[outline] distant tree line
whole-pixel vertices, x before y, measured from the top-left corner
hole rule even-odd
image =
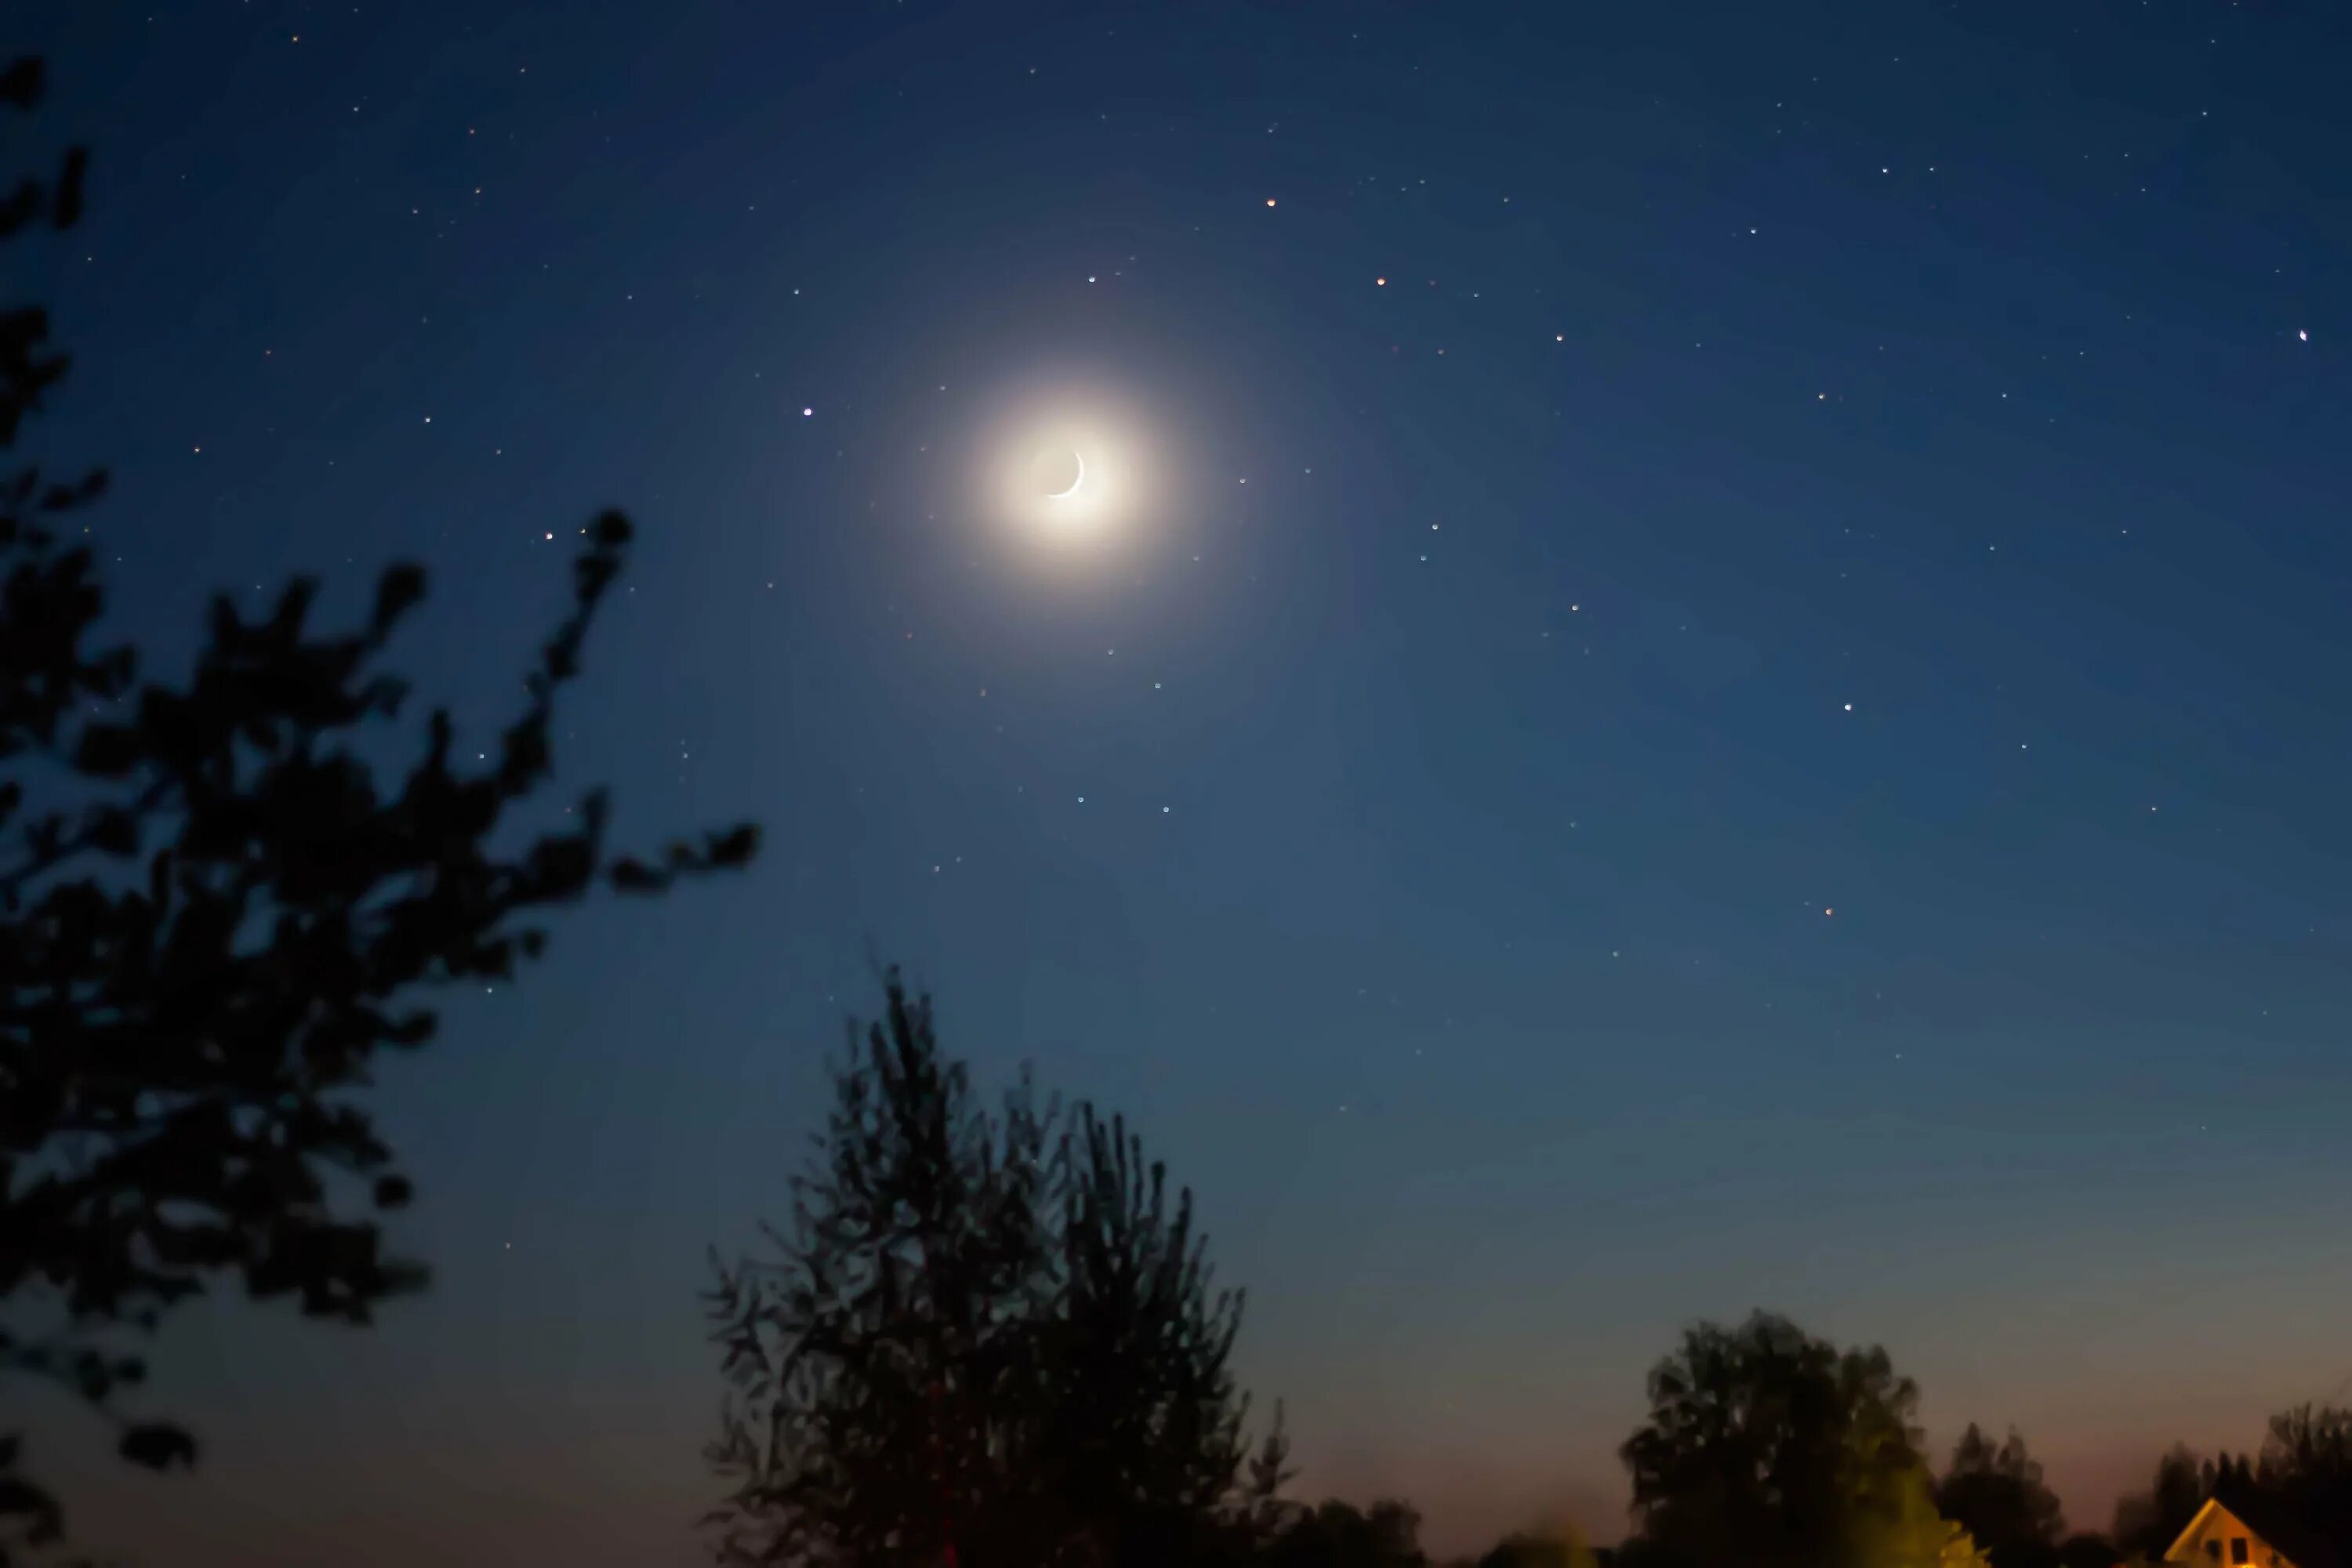
[[[940,1044],[931,1006],[889,973],[883,1012],[837,1063],[832,1114],[766,1252],[715,1265],[708,1303],[730,1396],[709,1458],[729,1489],[709,1522],[722,1562],[806,1567],[1255,1564],[1268,1568],[1430,1568],[1415,1509],[1404,1501],[1302,1503],[1281,1495],[1292,1474],[1279,1419],[1255,1437],[1229,1363],[1244,1303],[1213,1283],[1191,1201],[1118,1118],[1041,1100],[1025,1077],[992,1106]],[[1938,1471],[1915,1420],[1919,1391],[1880,1348],[1843,1349],[1761,1311],[1737,1324],[1698,1323],[1648,1373],[1649,1415],[1620,1449],[1632,1486],[1632,1531],[1615,1547],[1593,1550],[1570,1532],[1514,1533],[1459,1568],[2100,1568],[2158,1558],[2208,1497],[2271,1497],[2336,1540],[2352,1531],[2352,1415],[2309,1405],[2281,1415],[2255,1457],[2165,1455],[2149,1491],[2123,1500],[2111,1534],[2069,1533],[2058,1501],[2021,1436],[1968,1426]]]
[[[2216,1499],[2242,1515],[2287,1523],[2305,1537],[2343,1556],[2352,1545],[2352,1411],[2324,1404],[2305,1403],[2272,1415],[2262,1445],[2252,1453],[2200,1455],[2178,1444],[2162,1455],[2147,1488],[2119,1500],[2111,1531],[2116,1545],[2136,1557],[2152,1558],[2176,1540],[2205,1502]]]

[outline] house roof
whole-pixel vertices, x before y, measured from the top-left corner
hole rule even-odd
[[[2287,1558],[2297,1568],[2347,1568],[2346,1554],[2275,1500],[2252,1489],[2225,1486],[2203,1505],[2166,1552],[2168,1560],[2202,1526],[2212,1512],[2222,1509],[2246,1526],[2247,1530]]]

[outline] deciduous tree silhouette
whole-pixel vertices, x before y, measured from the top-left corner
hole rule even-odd
[[[2303,1527],[2342,1548],[2352,1543],[2352,1412],[2330,1405],[2304,1404],[2273,1415],[2251,1480],[2255,1489],[2278,1500]],[[2238,1485],[2244,1486],[2250,1478],[2240,1477]]]
[[[376,1052],[420,1047],[436,1028],[425,994],[447,982],[507,979],[542,947],[534,916],[597,887],[655,892],[680,876],[745,863],[758,840],[748,825],[672,847],[654,865],[607,855],[604,795],[588,794],[552,831],[517,843],[518,814],[551,778],[550,721],[596,608],[621,569],[630,528],[617,512],[596,519],[574,566],[574,605],[547,642],[493,760],[478,771],[459,765],[446,713],[425,721],[420,757],[403,776],[382,777],[362,753],[403,713],[407,689],[383,663],[391,634],[425,590],[416,567],[387,571],[364,625],[339,635],[310,628],[314,584],[298,579],[258,620],[219,599],[187,682],[142,681],[135,648],[89,647],[104,603],[90,549],[64,539],[62,523],[103,490],[99,473],[58,484],[28,465],[0,480],[0,1372],[54,1379],[116,1425],[121,1457],[153,1468],[194,1462],[194,1439],[175,1425],[121,1416],[116,1398],[146,1373],[137,1342],[175,1306],[232,1279],[251,1297],[291,1299],[306,1315],[364,1323],[378,1302],[424,1282],[423,1268],[385,1253],[375,1213],[404,1205],[411,1190],[358,1096]],[[38,307],[0,311],[0,447],[11,445],[67,368]],[[61,1535],[59,1504],[21,1469],[21,1434],[0,1435],[0,1562]],[[75,151],[54,179],[25,181],[0,206],[0,238],[75,222],[86,159]],[[28,110],[41,97],[42,65],[21,59],[0,73],[0,103]]]
[[[1925,1479],[1912,1421],[1917,1389],[1894,1371],[1883,1349],[1840,1351],[1778,1316],[1759,1312],[1735,1329],[1702,1322],[1649,1374],[1650,1418],[1620,1449],[1631,1474],[1643,1563],[1683,1568],[1822,1568],[1851,1560],[1864,1529],[1908,1519],[1909,1489]]]
[[[1246,1405],[1227,1367],[1243,1306],[1239,1293],[1213,1289],[1187,1191],[1170,1201],[1164,1174],[1118,1121],[1038,1104],[1025,1077],[993,1114],[980,1106],[964,1066],[940,1056],[928,1000],[909,997],[894,971],[886,981],[887,1011],[839,1066],[835,1105],[812,1169],[793,1185],[793,1215],[772,1257],[718,1267],[708,1303],[731,1394],[709,1459],[731,1489],[710,1521],[723,1562],[826,1565],[954,1563],[965,1568],[1194,1563],[1233,1552],[1265,1524],[1284,1473],[1279,1425],[1252,1458],[1244,1436]]]
[[[2044,1481],[2042,1468],[2014,1429],[1997,1446],[1972,1422],[1956,1445],[1947,1471],[1937,1489],[1937,1505],[1943,1514],[1967,1530],[1997,1568],[2052,1568],[2063,1523],[2060,1501]]]

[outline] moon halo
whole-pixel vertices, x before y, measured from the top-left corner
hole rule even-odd
[[[979,510],[1004,544],[1033,562],[1100,563],[1110,555],[1132,563],[1155,537],[1168,510],[1171,473],[1162,450],[1168,436],[1162,415],[1123,388],[1069,380],[1010,389],[991,399],[991,412],[970,434]]]

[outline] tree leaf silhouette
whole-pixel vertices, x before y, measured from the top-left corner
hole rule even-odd
[[[47,1378],[106,1413],[146,1368],[120,1341],[156,1331],[174,1307],[226,1284],[320,1317],[362,1324],[382,1303],[425,1284],[425,1268],[389,1252],[377,1216],[414,1195],[362,1099],[376,1053],[424,1047],[437,1023],[426,994],[450,984],[509,979],[544,949],[543,913],[608,886],[646,892],[751,860],[760,838],[750,824],[707,832],[647,870],[606,850],[607,803],[599,792],[534,823],[530,816],[553,771],[553,716],[633,534],[620,512],[597,516],[572,565],[572,605],[548,637],[487,767],[464,765],[446,714],[428,714],[405,770],[382,763],[408,686],[383,664],[392,635],[426,590],[421,568],[397,564],[379,578],[368,620],[352,632],[315,626],[316,582],[297,577],[257,618],[216,597],[192,671],[183,682],[139,681],[136,648],[89,647],[106,601],[90,547],[62,542],[58,523],[103,493],[103,474],[52,484],[30,465],[0,478],[0,1305],[58,1323],[48,1338],[0,1337],[0,1373]],[[0,309],[0,448],[8,447],[68,369],[40,308]],[[0,200],[0,237],[76,221],[89,160],[79,149]],[[0,1563],[62,1531],[56,1499],[24,1476],[13,1434],[0,1447]],[[121,1458],[154,1469],[194,1464],[194,1438],[174,1425],[122,1425]],[[46,81],[37,59],[0,68],[0,105],[32,108]]]
[[[174,1464],[194,1467],[197,1452],[193,1437],[181,1427],[169,1424],[151,1423],[131,1426],[123,1432],[118,1444],[120,1455],[130,1462],[152,1469],[163,1470]]]

